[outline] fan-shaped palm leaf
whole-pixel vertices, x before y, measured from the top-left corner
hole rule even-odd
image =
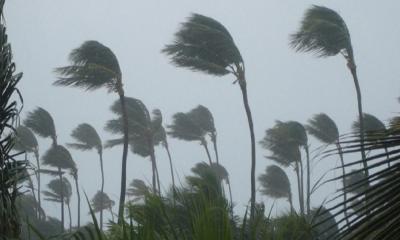
[[[250,218],[253,219],[255,210],[255,198],[256,193],[255,186],[255,139],[253,122],[247,94],[247,84],[245,74],[245,68],[243,59],[232,37],[226,28],[220,23],[212,18],[197,14],[192,14],[187,21],[182,24],[180,29],[175,35],[174,43],[166,46],[162,51],[166,54],[171,57],[172,63],[179,67],[187,68],[194,71],[200,71],[209,74],[219,76],[225,75],[230,73],[234,75],[242,91],[243,101],[248,120],[251,142],[251,199]]]
[[[361,156],[364,161],[364,169],[369,176],[366,160],[365,152],[363,147],[364,137],[364,127],[361,94],[356,68],[350,34],[345,22],[339,14],[331,9],[320,6],[314,6],[307,10],[302,21],[299,31],[291,36],[291,44],[297,51],[306,52],[313,52],[322,57],[334,56],[340,53],[344,56],[347,61],[347,65],[352,74],[357,94],[358,110],[360,126]]]
[[[148,187],[143,181],[138,179],[134,179],[130,184],[128,189],[127,191],[127,195],[134,198],[132,199],[135,201],[143,200],[145,196],[149,194],[151,192],[151,188]]]
[[[363,116],[364,126],[365,140],[368,141],[377,141],[382,137],[386,135],[386,128],[385,124],[372,114],[364,113]],[[355,132],[360,132],[360,124],[359,120],[357,120],[353,122],[352,126],[352,130]]]
[[[129,133],[128,124],[128,119],[123,87],[121,70],[116,56],[111,50],[111,49],[96,41],[85,41],[82,45],[71,52],[69,58],[71,65],[55,69],[59,76],[58,80],[54,82],[54,85],[61,86],[69,86],[81,88],[88,90],[94,90],[103,87],[107,88],[109,92],[114,92],[118,93],[120,100],[121,116],[123,138],[122,170],[121,179],[121,189],[119,205],[119,217],[118,221],[120,224],[123,220],[125,198],[126,184],[126,165],[129,141],[128,138]]]
[[[94,195],[94,196],[92,199],[91,205],[93,209],[94,212],[100,212],[106,209],[111,209],[115,204],[115,202],[109,198],[109,197],[106,193],[99,191]]]
[[[37,139],[30,129],[22,125],[20,125],[16,130],[16,141],[13,147],[14,147],[15,150],[20,151],[33,152],[37,151],[38,145]]]
[[[75,169],[76,167],[75,163],[73,160],[71,155],[68,150],[64,147],[60,145],[55,145],[57,146],[53,146],[43,155],[42,160],[43,164],[53,167],[63,169]]]
[[[57,144],[57,138],[55,126],[54,121],[49,112],[48,112],[44,109],[40,107],[37,107],[36,109],[31,112],[29,112],[25,120],[24,121],[24,125],[31,129],[34,132],[38,135],[44,138],[51,138],[53,142],[53,144]]]

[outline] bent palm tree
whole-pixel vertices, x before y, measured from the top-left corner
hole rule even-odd
[[[67,149],[64,147],[60,145],[54,145],[43,155],[42,160],[44,165],[46,165],[57,168],[57,172],[59,177],[59,181],[61,182],[63,178],[62,176],[63,174],[62,169],[67,169],[69,170],[76,169],[76,165]],[[61,219],[62,229],[64,232],[64,196],[61,191],[60,199],[61,197]]]
[[[328,8],[320,6],[314,6],[308,10],[307,10],[301,24],[300,30],[291,36],[291,40],[290,44],[294,47],[296,51],[305,52],[314,52],[320,57],[325,57],[334,56],[341,53],[347,62],[347,66],[352,74],[357,94],[358,109],[360,128],[360,135],[361,155],[365,171],[367,176],[369,175],[364,147],[364,126],[362,104],[361,92],[357,75],[355,60],[350,34],[345,22],[339,14]]]
[[[293,209],[292,195],[291,190],[290,181],[284,170],[278,166],[274,165],[271,165],[266,168],[265,172],[258,176],[259,183],[260,181],[261,188],[260,192],[264,195],[277,199],[281,198],[285,198],[289,201],[291,212]]]
[[[128,147],[128,118],[126,111],[124,92],[122,81],[122,75],[118,60],[114,53],[107,47],[96,41],[86,41],[79,47],[75,49],[70,53],[69,58],[71,65],[69,66],[57,68],[56,71],[60,77],[53,84],[59,86],[69,86],[81,88],[88,90],[93,90],[104,87],[108,89],[109,92],[114,92],[118,94],[120,99],[120,103],[122,107],[123,132],[124,136],[123,141],[123,148],[121,173],[121,189],[119,203],[119,217],[118,222],[121,223],[123,219],[126,188],[126,170]]]
[[[79,125],[72,131],[71,136],[75,139],[76,143],[68,143],[67,146],[79,150],[83,151],[96,150],[99,156],[100,165],[101,173],[101,193],[105,192],[104,191],[104,180],[103,157],[103,149],[102,142],[97,132],[91,125],[86,123],[83,123]],[[100,212],[100,228],[103,229],[103,209]],[[78,221],[78,227],[80,227],[80,221]]]
[[[191,110],[188,114],[193,121],[201,128],[208,133],[210,137],[214,147],[215,156],[216,158],[216,162],[219,163],[219,157],[217,147],[217,134],[212,113],[209,110],[209,109],[201,105],[200,105],[195,108]]]
[[[91,205],[93,210],[95,213],[100,212],[100,213],[104,211],[102,210],[109,210],[111,214],[112,218],[113,217],[112,210],[112,208],[115,204],[115,202],[109,198],[109,197],[106,193],[99,191],[97,191],[97,192],[92,199]]]
[[[181,28],[175,35],[175,39],[174,43],[166,46],[162,51],[171,57],[172,62],[177,66],[187,68],[194,71],[198,71],[217,76],[223,76],[229,74],[233,74],[239,84],[242,93],[244,105],[248,121],[251,141],[251,199],[250,218],[253,219],[254,215],[256,194],[255,183],[255,170],[256,164],[255,143],[255,139],[253,121],[247,95],[247,84],[245,74],[245,68],[243,59],[232,37],[226,28],[220,23],[212,18],[197,14],[193,14],[187,22],[183,23]]]
[[[321,113],[313,116],[308,122],[306,126],[308,133],[315,137],[320,141],[326,144],[334,144],[338,151],[341,163],[342,174],[343,178],[342,177],[343,191],[344,209],[344,213],[346,221],[347,226],[349,227],[349,221],[346,204],[347,200],[346,182],[344,178],[345,174],[346,174],[344,161],[342,149],[341,145],[339,141],[339,131],[334,121],[327,115],[323,113]]]
[[[43,191],[44,197],[45,195],[45,200],[53,202],[61,203],[62,207],[63,207],[64,202],[66,204],[69,212],[69,223],[70,229],[71,231],[72,223],[70,206],[70,202],[72,194],[72,188],[70,183],[67,178],[63,177],[60,181],[60,179],[54,179],[52,180],[47,184],[49,191]]]
[[[210,166],[212,163],[211,157],[207,145],[207,141],[205,138],[206,131],[198,125],[197,126],[196,122],[186,113],[179,112],[173,115],[173,123],[166,127],[170,128],[168,133],[171,137],[186,141],[199,141],[204,148],[206,152]]]

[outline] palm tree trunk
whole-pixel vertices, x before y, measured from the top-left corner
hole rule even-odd
[[[30,175],[29,174],[28,172],[28,174],[27,178],[28,176],[29,185],[31,186],[29,186],[32,193],[32,195],[34,199],[35,203],[37,203],[36,195],[35,192],[33,182]],[[40,208],[36,209],[36,217],[38,217],[40,213],[40,209],[38,209]],[[27,152],[24,153],[26,163],[28,161],[27,156]],[[35,175],[37,176],[37,174],[35,171]]]
[[[81,203],[80,205],[81,200],[80,197],[80,193],[78,183],[78,173],[77,173],[75,174],[74,175],[75,185],[77,194],[78,204],[78,229],[80,226],[80,207]]]
[[[307,209],[306,210],[308,216],[310,213],[310,203],[311,191],[310,186],[311,188],[310,179],[311,175],[310,168],[310,164],[309,147],[307,146],[303,147],[305,148],[307,164],[307,194],[306,205]]]
[[[388,163],[388,168],[392,167],[391,166],[391,164],[389,160],[390,160],[390,155],[388,151],[388,148],[386,147],[384,147],[385,152],[387,160],[388,160],[387,165]]]
[[[229,179],[228,179],[227,183],[228,187],[230,200],[231,206],[230,208],[231,212],[231,216],[233,216],[233,200],[232,196],[231,185]]]
[[[212,165],[212,161],[211,158],[207,144],[207,141],[204,139],[202,139],[201,142],[201,144],[205,149],[209,162],[210,166]]]
[[[217,146],[217,139],[216,139],[217,137],[215,133],[213,133],[211,137],[211,139],[213,144],[216,160],[217,164],[219,164],[219,156]]]
[[[300,175],[301,191],[301,197],[302,201],[303,215],[305,212],[305,208],[304,210],[305,205],[304,196],[304,169],[302,161],[300,159],[299,163],[300,169]]]
[[[102,151],[99,151],[99,155],[101,171],[101,178],[102,176],[101,185],[101,198],[100,205],[101,203],[100,216],[100,229],[103,230],[103,208],[104,202],[103,204],[104,188],[104,177],[103,160]]]
[[[294,210],[292,196],[291,190],[289,193],[288,199],[290,206],[290,213],[293,214]]]
[[[63,232],[65,231],[64,224],[64,194],[62,190],[61,193],[61,231]],[[62,174],[61,169],[62,168],[58,167],[59,179],[62,184],[63,177],[62,179]]]
[[[153,193],[156,194],[157,192],[156,171],[156,164],[155,159],[154,148],[152,147],[152,143],[150,142],[149,146],[151,150],[150,151],[150,158],[152,166],[152,181]]]
[[[112,222],[114,222],[114,213],[112,211],[112,206],[109,207],[109,211],[110,213],[112,218]]]
[[[37,180],[38,190],[38,199],[39,211],[38,216],[39,214],[39,219],[42,219],[41,212],[41,181],[40,177],[41,172],[40,171],[40,167],[39,154],[37,150],[34,152],[37,166],[36,176]]]
[[[172,160],[171,155],[169,149],[168,143],[166,142],[164,142],[164,146],[167,152],[168,157],[170,166],[170,169],[172,181],[173,190],[175,193],[175,186],[176,188],[175,183],[174,174]]]
[[[70,205],[71,204],[67,203],[67,206],[69,214],[69,231],[71,231],[72,227],[72,221],[71,212]]]
[[[298,192],[299,200],[300,212],[303,217],[304,214],[304,207],[302,199],[302,192],[300,171],[300,167],[298,161],[294,162],[296,163],[295,170],[297,178]]]
[[[124,219],[124,208],[126,193],[126,174],[127,164],[128,142],[128,136],[129,132],[128,127],[128,118],[126,108],[125,98],[123,92],[122,88],[121,86],[119,97],[120,95],[120,100],[122,111],[123,124],[124,136],[123,153],[122,158],[121,179],[121,186],[119,203],[118,218],[118,224],[122,224],[122,223]]]
[[[339,142],[337,140],[336,145],[337,149],[339,153],[340,161],[341,159],[342,173],[343,191],[344,208],[344,212],[347,228],[349,229],[350,226],[349,219],[347,211],[347,191],[345,177],[346,171],[345,171],[343,154],[342,149]]]
[[[256,161],[255,142],[255,138],[253,121],[251,112],[250,107],[248,101],[247,90],[246,81],[244,77],[244,70],[239,71],[239,83],[242,93],[243,101],[248,121],[249,128],[250,132],[251,144],[251,194],[250,219],[252,220],[254,219],[256,195],[256,191],[255,184],[256,186],[255,175]]]

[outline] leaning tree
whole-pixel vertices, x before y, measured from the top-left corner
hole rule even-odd
[[[111,49],[96,41],[86,41],[79,47],[75,49],[70,53],[69,58],[71,65],[58,68],[54,71],[59,75],[59,79],[53,83],[54,85],[61,86],[68,86],[82,88],[89,91],[104,87],[108,89],[109,92],[114,92],[118,94],[120,103],[122,107],[123,133],[123,148],[121,172],[121,186],[119,203],[118,220],[119,224],[123,221],[124,207],[126,191],[126,174],[128,146],[128,118],[126,111],[124,92],[122,81],[122,73],[116,56],[111,50]]]
[[[256,195],[255,182],[255,170],[256,164],[255,141],[254,129],[252,116],[248,100],[247,89],[247,83],[245,75],[245,67],[243,59],[231,35],[225,27],[219,22],[209,17],[198,14],[192,14],[188,20],[184,22],[179,30],[175,35],[175,39],[173,43],[165,46],[162,51],[171,57],[172,62],[179,67],[187,68],[193,71],[197,71],[216,76],[223,76],[231,74],[236,78],[242,92],[243,101],[248,121],[250,133],[251,145],[251,198],[250,217],[252,220],[254,216]]]

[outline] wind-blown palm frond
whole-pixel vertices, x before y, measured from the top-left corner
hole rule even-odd
[[[343,185],[347,186],[347,191],[351,193],[359,194],[366,191],[368,187],[368,184],[367,179],[364,173],[365,172],[356,171],[354,170],[346,176],[344,180],[345,182],[345,184]]]
[[[267,196],[274,198],[287,198],[290,202],[291,196],[291,188],[289,179],[284,170],[278,166],[274,165],[271,165],[266,168],[265,173],[261,174],[258,179],[261,186],[261,193]]]
[[[75,163],[73,160],[71,155],[68,150],[64,147],[60,145],[55,145],[57,146],[52,146],[43,156],[42,158],[43,164],[58,168],[67,169],[75,169],[76,167]]]
[[[31,112],[29,112],[25,120],[24,121],[24,125],[31,129],[34,132],[38,135],[44,138],[51,138],[54,142],[56,138],[56,133],[54,121],[49,112],[48,112],[44,109],[40,107],[39,107],[37,108]]]
[[[105,193],[100,192],[102,191],[98,191],[94,196],[92,199],[91,204],[92,207],[94,212],[100,212],[103,210],[112,208],[115,204],[115,202],[109,198],[109,196]]]
[[[13,147],[15,150],[19,151],[34,152],[38,150],[38,144],[37,140],[35,136],[30,129],[22,125],[21,125],[16,129],[16,133],[15,144]]]
[[[173,115],[173,122],[171,125],[167,126],[169,130],[167,133],[172,137],[183,140],[188,141],[201,141],[201,140],[204,136],[206,132],[197,125],[193,121],[187,114],[180,112]]]
[[[211,134],[215,132],[216,131],[214,123],[214,119],[209,109],[201,105],[200,105],[195,108],[190,111],[189,111],[188,115],[192,120],[192,121],[205,131]]]
[[[334,56],[343,51],[350,57],[353,53],[350,36],[348,29],[344,21],[340,15],[334,11],[328,8],[314,5],[313,7],[307,10],[301,24],[299,31],[292,35],[290,44],[298,51],[305,52],[314,52],[317,56],[322,57]]]
[[[71,136],[78,142],[76,143],[70,143],[66,145],[68,146],[83,151],[95,149],[100,152],[102,151],[102,143],[100,138],[97,132],[91,125],[86,123],[83,123],[79,125],[72,131]]]
[[[61,197],[63,194],[64,198],[64,202],[69,204],[72,194],[72,187],[68,179],[63,177],[61,182],[59,179],[54,179],[50,181],[47,185],[49,191],[43,191],[44,197],[45,195],[45,200],[50,201],[57,202],[61,202]]]
[[[220,174],[218,169],[209,165],[204,162],[196,164],[192,169],[191,167],[191,172],[194,173],[194,176],[187,176],[186,179],[189,185],[197,189],[206,193],[211,194],[208,196],[219,196],[222,191],[222,180],[224,180]]]
[[[385,135],[386,135],[386,128],[385,124],[372,114],[365,113],[363,114],[364,128],[365,136],[367,141],[374,141],[379,140],[379,138]],[[357,132],[356,133],[360,132],[360,124],[359,120],[357,120],[353,122],[352,127],[353,132]]]
[[[64,67],[57,68],[55,71],[59,76],[58,80],[54,82],[54,85],[59,86],[69,86],[81,88],[88,90],[94,90],[105,86],[110,91],[116,91],[118,87],[117,85],[117,79],[121,77],[121,70],[117,59],[114,53],[107,47],[96,41],[86,41],[79,47],[73,50],[69,56],[69,58],[71,65]]]
[[[127,195],[134,198],[132,199],[135,201],[137,201],[142,199],[151,192],[151,188],[147,186],[144,182],[144,181],[138,179],[134,179],[130,184],[128,189],[127,191]]]
[[[336,142],[339,138],[339,132],[337,127],[334,121],[327,115],[323,113],[322,113],[314,115],[311,119],[309,119],[307,126],[306,124],[306,128],[309,134],[310,134],[322,142],[328,144],[332,144]]]
[[[211,18],[198,14],[192,14],[186,22],[182,24],[181,28],[175,35],[175,40],[173,44],[167,45],[162,51],[171,57],[171,60],[176,66],[188,68],[194,71],[200,71],[218,76],[225,75],[231,72],[230,67],[237,65],[243,62],[242,58],[230,34],[222,24]]]

